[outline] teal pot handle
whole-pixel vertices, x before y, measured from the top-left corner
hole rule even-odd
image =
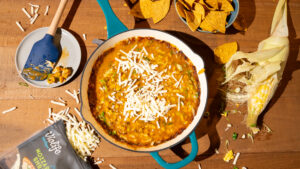
[[[159,152],[152,152],[150,153],[153,158],[163,167],[167,169],[177,169],[181,168],[185,166],[194,160],[197,155],[198,151],[198,145],[195,132],[194,130],[189,136],[191,142],[192,148],[191,153],[185,158],[181,161],[174,163],[168,163],[161,158],[158,153]]]
[[[113,11],[108,1],[109,0],[97,0],[98,3],[102,9],[104,13],[107,24],[107,29],[108,39],[115,35],[128,30],[128,29],[117,17]]]

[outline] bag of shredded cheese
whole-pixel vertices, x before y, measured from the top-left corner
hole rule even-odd
[[[65,126],[62,120],[57,122],[41,131],[18,146],[15,150],[8,153],[1,157],[0,158],[0,169],[88,169],[92,168],[90,164],[83,161],[76,153],[69,142],[65,132]]]

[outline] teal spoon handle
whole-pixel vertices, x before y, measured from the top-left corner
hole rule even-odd
[[[109,0],[97,0],[98,3],[102,9],[104,13],[107,24],[107,29],[108,39],[120,33],[128,30],[128,29],[117,17],[113,11],[108,1]]]

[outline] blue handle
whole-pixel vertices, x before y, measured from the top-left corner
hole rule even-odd
[[[128,30],[128,29],[117,17],[113,11],[108,1],[109,0],[97,0],[98,3],[102,9],[104,13],[107,24],[107,27],[108,39],[115,35]]]
[[[181,168],[185,166],[194,160],[197,155],[198,151],[198,145],[195,132],[194,130],[189,136],[191,142],[192,148],[191,153],[184,159],[183,160],[176,163],[168,163],[166,162],[159,156],[158,152],[152,152],[150,153],[153,158],[163,167],[167,169],[176,169]]]

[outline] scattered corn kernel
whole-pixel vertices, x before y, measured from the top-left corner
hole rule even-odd
[[[203,68],[197,72],[199,73],[197,74],[201,74],[205,72],[205,69]]]
[[[225,117],[229,116],[228,115],[228,112],[227,111],[223,111],[223,113],[221,115]]]
[[[234,159],[233,151],[231,150],[229,151],[225,154],[225,155],[223,159],[225,162],[229,162],[230,160]]]

